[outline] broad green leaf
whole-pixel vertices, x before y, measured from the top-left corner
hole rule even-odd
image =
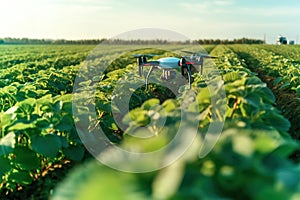
[[[82,160],[84,155],[85,149],[83,146],[79,145],[75,146],[70,146],[66,148],[64,148],[62,149],[63,153],[68,159],[76,161],[80,161]]]
[[[109,112],[111,112],[111,103],[102,101],[97,101],[96,106],[96,108],[108,113]]]
[[[35,105],[36,101],[37,100],[33,98],[29,98],[23,101],[19,102],[18,103],[19,109],[20,109],[28,113],[30,113],[33,109]]]
[[[255,91],[264,101],[264,103],[273,104],[274,104],[276,100],[274,95],[272,91],[272,90],[267,87],[263,87],[265,88],[260,88],[260,89]]]
[[[106,127],[111,130],[118,130],[118,127],[115,122],[114,117],[109,115],[106,115],[102,118],[101,123],[102,124]]]
[[[148,115],[148,111],[137,108],[138,109],[131,110],[123,119],[123,123],[129,125],[131,123],[135,123],[137,125],[141,126],[145,126],[150,123],[150,117]]]
[[[5,155],[6,155],[12,152],[15,146],[16,140],[15,138],[16,136],[14,132],[11,132],[9,133],[2,138],[0,140],[0,156]]]
[[[147,101],[143,103],[142,108],[142,109],[146,110],[150,110],[152,107],[160,104],[160,100],[158,99],[151,99],[147,100]]]
[[[211,96],[209,91],[208,88],[201,88],[201,89],[199,93],[198,95],[197,93],[197,101],[199,104],[203,104],[206,103],[204,104],[210,103],[211,99]]]
[[[101,199],[112,200],[116,200],[120,199],[125,200],[143,200],[154,199],[149,196],[148,197],[146,191],[141,190],[144,187],[134,174],[126,173],[121,172],[102,165],[96,162],[91,162],[78,168],[69,175],[68,178],[61,183],[57,185],[53,195],[52,200],[83,200],[81,199],[90,200]]]
[[[177,108],[177,102],[173,99],[167,99],[162,105],[166,112],[170,112]]]
[[[72,115],[73,114],[72,107],[72,102],[64,102],[63,104],[62,111],[68,113],[66,114]]]
[[[66,94],[64,95],[58,96],[53,99],[56,101],[61,101],[65,103],[66,102],[72,102],[72,94]]]
[[[35,135],[30,138],[31,143],[30,144],[32,149],[36,152],[42,155],[47,157],[54,158],[57,154],[62,146],[60,138],[57,135],[53,134],[49,134],[44,136],[39,135]]]
[[[15,171],[11,173],[10,173],[8,177],[8,179],[9,181],[23,185],[27,185],[31,183],[32,183],[33,180],[31,176],[30,177],[30,172],[28,171]]]
[[[35,128],[35,124],[31,123],[28,123],[18,122],[14,124],[8,128],[9,131],[13,131],[22,130],[28,129]]]
[[[0,131],[5,132],[7,127],[9,127],[12,123],[12,122],[16,117],[18,115],[14,114],[9,114],[5,112],[6,113],[0,113],[0,125],[1,123]]]
[[[254,76],[250,77],[247,77],[245,84],[246,85],[258,85],[262,84],[262,82],[258,77]]]
[[[61,110],[63,106],[63,102],[61,101],[56,101],[52,106],[56,113],[57,112],[61,112]]]
[[[54,128],[60,131],[67,131],[71,130],[74,126],[74,122],[72,116],[68,115],[64,115],[57,126],[56,124]]]
[[[45,96],[48,92],[48,90],[44,90],[38,89],[40,90],[36,90],[36,93],[38,97]]]
[[[231,72],[229,73],[225,73],[227,74],[223,75],[223,79],[225,83],[232,82],[233,82],[237,80],[241,78],[240,77],[239,73],[235,72]]]
[[[69,143],[67,138],[64,136],[59,136],[61,143],[61,144],[63,148],[68,148],[69,147]]]
[[[52,103],[52,94],[48,94],[44,96],[38,99],[37,98],[37,103],[41,105],[45,104],[49,104]]]
[[[26,97],[29,98],[36,98],[37,96],[37,95],[36,91],[28,90],[26,93]]]
[[[261,99],[259,95],[255,93],[251,93],[244,97],[245,103],[246,103],[256,108],[259,107],[261,102],[260,103],[260,99]]]
[[[267,123],[272,126],[278,130],[285,132],[287,132],[289,129],[291,125],[289,121],[286,118],[279,114],[275,112],[269,112],[262,116],[262,117],[265,121]]]
[[[5,173],[9,172],[12,168],[12,165],[10,164],[10,160],[7,158],[0,156],[0,177],[2,177]]]
[[[35,123],[37,128],[40,130],[45,129],[51,128],[52,126],[51,122],[48,120],[44,118],[40,118],[38,119],[37,119]]]
[[[5,91],[12,94],[16,93],[18,89],[17,88],[17,87],[10,85],[5,87],[4,86],[4,91]]]
[[[26,170],[32,170],[39,169],[40,167],[40,160],[35,152],[26,147],[20,146],[19,146],[15,148],[13,153],[14,155],[12,162],[19,168]]]

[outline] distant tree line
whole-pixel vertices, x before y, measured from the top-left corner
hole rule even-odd
[[[12,38],[8,37],[6,38],[0,38],[0,44],[72,44],[85,45],[98,44],[104,41],[104,39],[93,39],[75,40],[71,40],[59,39],[55,40],[49,39],[38,39],[20,38]]]
[[[265,42],[263,40],[257,39],[241,38],[239,39],[235,39],[231,40],[225,39],[224,40],[218,39],[200,39],[195,41],[199,44],[204,44],[202,45],[209,44],[215,44],[213,45],[222,44],[264,44]]]
[[[150,40],[143,40],[139,39],[135,40],[131,40],[115,39],[111,39],[107,40],[103,40],[104,44],[111,44],[128,45],[132,45],[130,44],[137,45],[150,45],[148,44],[156,45],[173,44],[190,44],[191,42],[190,40],[182,41],[172,41],[160,39]]]
[[[49,39],[40,39],[18,38],[12,38],[8,37],[6,38],[0,38],[0,44],[66,44],[89,45],[96,45],[101,43],[108,44],[131,45],[129,44],[136,45],[142,45],[155,44],[159,45],[168,44],[199,44],[203,45],[208,44],[215,44],[213,45],[222,44],[263,44],[264,42],[263,40],[255,39],[251,39],[245,38],[229,40],[227,39],[222,40],[220,39],[202,39],[190,41],[191,40],[181,41],[171,41],[158,39],[154,40],[139,40],[141,39],[133,40],[112,39],[106,40],[108,39],[93,39],[75,40],[71,40],[59,39],[55,40]]]

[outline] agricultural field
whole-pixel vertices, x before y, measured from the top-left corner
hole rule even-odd
[[[285,199],[300,199],[300,167],[299,163],[300,117],[300,57],[300,46],[248,45],[204,45],[202,50],[199,45],[101,45],[97,47],[92,45],[0,45],[0,175],[2,180],[0,187],[0,199],[159,199]],[[195,69],[191,88],[175,79],[167,82],[160,79],[161,71],[155,71],[150,83],[149,89],[145,90],[145,78],[139,76],[136,60],[131,54],[155,54],[154,59],[170,56],[181,56],[181,50],[203,51],[205,50],[216,58],[205,61],[203,75]],[[178,145],[192,141],[191,145],[170,165],[161,164],[177,150],[169,149],[150,160],[140,158],[136,163],[112,150],[97,158],[98,149],[112,146],[129,151],[134,150],[142,153],[157,152],[179,137]],[[104,158],[113,161],[114,169],[98,161]],[[214,140],[207,137],[210,133],[215,140],[211,146],[205,143]],[[143,170],[133,173],[132,166]],[[222,128],[217,130],[211,127],[217,124]],[[149,69],[145,68],[144,76]],[[213,135],[219,131],[219,136]]]

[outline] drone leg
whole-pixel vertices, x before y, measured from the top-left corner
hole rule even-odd
[[[170,76],[170,70],[168,69],[163,69],[164,79],[165,80],[169,80]]]
[[[150,75],[154,69],[154,65],[153,67],[152,65],[146,77],[146,90],[148,90],[148,84]]]
[[[190,65],[188,65],[186,69],[187,69],[188,78],[189,84],[189,89],[191,89],[192,77],[191,68],[190,70]]]
[[[168,79],[167,77],[168,81],[171,77],[171,73],[170,70],[167,70],[167,75]]]
[[[161,77],[162,80],[166,80],[165,69],[163,69]]]
[[[200,72],[201,76],[203,73],[203,69],[204,59],[202,55],[200,58]]]
[[[139,67],[139,76],[142,77],[143,67],[141,64]]]

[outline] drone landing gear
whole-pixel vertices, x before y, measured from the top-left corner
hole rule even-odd
[[[204,57],[202,56],[201,55],[197,61],[199,62],[200,70],[200,71],[201,76],[203,73],[203,69]]]
[[[151,67],[146,77],[146,86],[145,90],[148,90],[148,86],[149,80],[150,75],[155,68],[155,66],[151,66]]]
[[[166,81],[176,78],[176,73],[175,71],[171,69],[172,70],[168,69],[163,69],[162,75],[159,77],[163,80],[168,80]]]
[[[143,71],[143,63],[146,63],[147,61],[147,56],[143,55],[145,56],[141,56],[137,57],[137,61],[139,69],[139,74],[141,78],[143,74],[142,75]]]
[[[182,75],[187,79],[188,79],[189,87],[191,90],[191,84],[193,81],[193,79],[191,69],[191,65],[187,64],[183,64],[185,65],[181,65]],[[164,80],[170,80],[176,78],[176,72],[172,69],[163,69],[163,74],[162,72],[161,79]],[[145,85],[145,90],[148,90],[149,78],[154,69],[156,69],[159,67],[155,65],[152,65],[146,76]]]
[[[189,64],[185,69],[187,73],[187,76],[189,84],[189,88],[191,89],[191,85],[193,81],[192,73],[191,72]]]

